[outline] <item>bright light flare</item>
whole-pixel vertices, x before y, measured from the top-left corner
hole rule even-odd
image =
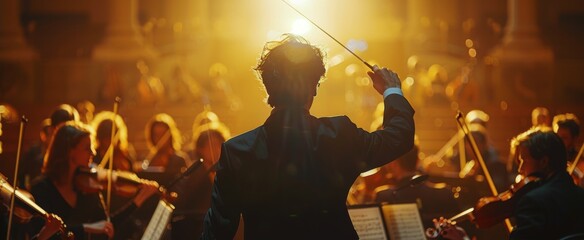
[[[308,1],[305,0],[289,0],[289,2],[290,4],[298,6],[303,5]]]
[[[363,51],[367,50],[368,46],[367,42],[365,40],[361,40],[351,39],[346,44],[349,49],[354,52],[359,51],[363,52]]]
[[[295,20],[292,25],[291,33],[299,35],[303,35],[309,32],[311,29],[312,28],[310,22],[309,23],[306,19],[300,18],[299,18]]]

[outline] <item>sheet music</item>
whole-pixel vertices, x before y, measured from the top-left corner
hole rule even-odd
[[[426,240],[420,215],[416,203],[412,203],[410,204],[403,204],[383,205],[382,209],[387,229],[392,240]]]
[[[170,218],[174,209],[174,206],[164,200],[160,200],[148,225],[142,237],[142,240],[157,240],[161,239],[165,232],[166,227],[170,220]]]
[[[369,206],[371,207],[355,208],[349,208],[349,214],[352,221],[354,227],[360,239],[365,240],[386,240],[387,236],[381,213],[379,206]]]

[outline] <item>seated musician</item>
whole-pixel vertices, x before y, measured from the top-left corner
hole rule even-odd
[[[102,111],[96,115],[91,124],[96,133],[95,137],[96,149],[96,155],[94,158],[93,162],[102,166],[108,166],[108,162],[101,163],[103,159],[109,160],[109,156],[106,155],[111,143],[112,121],[115,115],[115,127],[114,142],[117,143],[113,146],[114,150],[113,154],[114,156],[113,169],[124,171],[133,171],[133,165],[136,158],[133,149],[128,141],[128,132],[127,127],[123,119],[120,115],[116,115],[112,112],[108,111]]]
[[[210,121],[204,124],[196,126],[193,130],[193,150],[191,154],[192,159],[203,160],[202,166],[198,167],[195,171],[182,181],[178,183],[176,189],[179,197],[175,203],[176,210],[175,210],[172,223],[172,234],[173,238],[179,239],[186,234],[195,234],[199,237],[202,232],[204,215],[211,204],[211,195],[213,180],[215,176],[216,166],[221,150],[221,145],[230,137],[230,133],[227,127],[222,123],[218,121]],[[193,164],[199,164],[196,160]]]
[[[59,216],[52,214],[47,214],[40,230],[36,229],[31,231],[32,225],[36,224],[36,221],[31,221],[22,224],[18,223],[17,217],[13,215],[13,221],[11,226],[11,230],[10,239],[21,239],[44,240],[50,239],[58,234],[61,229],[62,229],[63,223]],[[0,206],[0,233],[1,233],[0,237],[4,238],[8,236],[6,236],[8,224],[8,215],[7,217],[8,209],[4,206]],[[30,231],[33,233],[28,233]]]
[[[584,161],[582,161],[582,157],[580,155],[580,159],[576,159],[579,152],[576,146],[577,141],[580,133],[580,123],[578,119],[575,114],[569,113],[554,115],[553,122],[553,128],[556,133],[563,141],[567,151],[568,159],[568,169],[571,169],[572,165],[576,164],[574,169],[571,173],[574,180],[579,186],[584,187]]]
[[[106,236],[110,238],[114,237],[114,226],[125,218],[135,209],[141,206],[146,199],[158,191],[155,185],[149,182],[143,184],[140,190],[134,198],[132,202],[118,212],[111,214],[111,223],[107,220],[109,213],[107,212],[99,193],[86,193],[74,183],[77,167],[88,167],[91,163],[95,152],[91,138],[92,130],[80,122],[70,121],[58,126],[54,134],[45,157],[42,171],[44,178],[31,187],[31,191],[38,205],[47,211],[59,215],[74,234],[76,239],[84,239],[94,234]]]
[[[584,190],[576,186],[566,170],[566,150],[560,137],[547,128],[534,128],[517,136],[512,142],[512,153],[515,153],[515,159],[519,165],[519,173],[523,176],[534,176],[539,177],[538,186],[521,197],[514,207],[513,216],[516,224],[510,235],[510,239],[559,239],[563,237],[580,233],[584,233],[584,204]],[[448,239],[461,239],[465,236],[459,228],[448,226],[442,232],[442,236]]]
[[[425,227],[429,227],[433,226],[432,219],[441,216],[449,216],[460,212],[459,206],[455,200],[452,191],[446,184],[425,182],[413,186],[409,186],[413,176],[421,173],[416,169],[419,161],[418,154],[418,147],[416,144],[413,149],[394,161],[389,163],[386,168],[391,175],[395,179],[395,183],[392,187],[387,185],[376,188],[375,201],[381,203],[385,202],[391,204],[416,203],[420,212],[423,223]]]

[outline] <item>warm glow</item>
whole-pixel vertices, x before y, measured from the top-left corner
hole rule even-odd
[[[306,0],[290,0],[289,3],[293,5],[300,6],[298,5],[302,5],[307,2],[306,1]]]
[[[361,177],[365,177],[370,176],[376,173],[381,169],[377,168],[374,168],[374,169],[364,172],[360,174]]]
[[[474,42],[470,39],[466,39],[465,42],[466,47],[468,48],[472,48],[474,44]]]
[[[339,54],[334,56],[328,61],[328,67],[332,67],[342,63],[343,61],[344,63],[345,57],[343,55]]]
[[[368,46],[367,42],[365,40],[361,40],[351,39],[346,44],[349,49],[355,52],[355,51],[359,51],[363,52],[363,51],[367,50]]]
[[[404,81],[404,83],[407,85],[405,86],[411,87],[414,83],[415,82],[413,77],[407,77]]]
[[[292,25],[291,33],[301,35],[303,35],[309,32],[311,28],[310,22],[309,22],[305,19],[301,18],[297,18]]]
[[[471,47],[468,51],[469,56],[473,58],[475,58],[477,53],[476,50],[477,49],[472,48]]]

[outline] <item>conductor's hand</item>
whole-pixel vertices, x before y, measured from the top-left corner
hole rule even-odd
[[[377,65],[373,66],[374,72],[368,72],[368,74],[372,80],[374,89],[382,95],[386,89],[391,88],[401,88],[401,81],[396,73],[384,67],[380,69]]]

